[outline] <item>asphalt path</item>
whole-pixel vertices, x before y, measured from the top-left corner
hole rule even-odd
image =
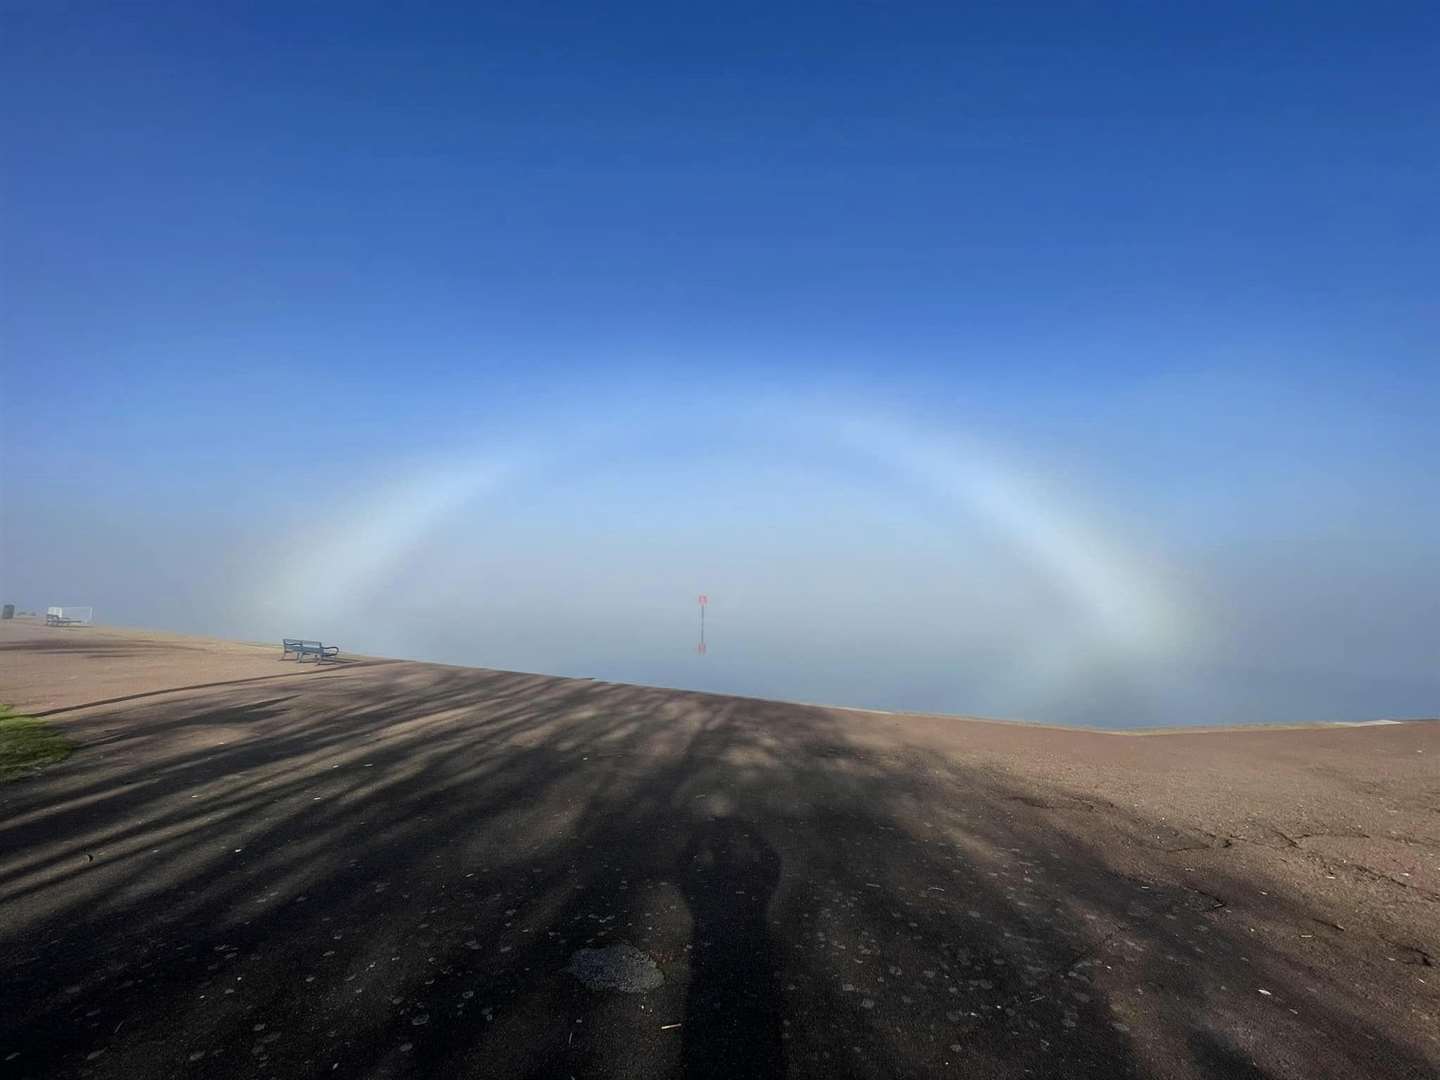
[[[1131,736],[811,707],[598,682],[390,661],[300,667],[267,649],[91,628],[81,634],[16,623],[0,631],[0,699],[45,714],[80,747],[66,763],[0,787],[0,1075],[19,1077],[1337,1077],[1437,1077],[1440,1063],[1440,724]]]

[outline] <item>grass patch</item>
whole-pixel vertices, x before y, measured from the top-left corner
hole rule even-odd
[[[33,717],[17,715],[7,706],[0,706],[0,782],[7,781],[63,760],[74,750],[71,743],[46,723]]]

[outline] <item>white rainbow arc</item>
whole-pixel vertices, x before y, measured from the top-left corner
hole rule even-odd
[[[1110,658],[1159,658],[1179,646],[1179,606],[1149,574],[1144,561],[1125,551],[1083,516],[1041,496],[1017,471],[998,462],[994,454],[956,440],[921,436],[908,426],[851,416],[816,416],[804,425],[808,435],[894,472],[899,477],[965,509],[1008,538],[1034,568],[1088,615],[1092,636],[1064,653],[1064,659],[1041,662],[1052,678],[1099,655]],[[339,612],[367,602],[414,548],[463,509],[524,475],[526,483],[544,479],[539,455],[470,454],[461,465],[419,467],[377,488],[296,547],[317,553],[313,558],[292,563],[288,573],[259,592],[310,612]],[[522,457],[530,463],[524,470],[515,467]],[[554,465],[562,460],[553,453],[546,458]]]
[[[508,467],[485,458],[474,458],[467,465],[419,468],[411,475],[389,480],[352,506],[333,513],[322,527],[308,531],[287,549],[310,554],[285,560],[281,579],[257,591],[258,596],[282,598],[283,602],[299,605],[312,612],[346,611],[367,598],[416,546],[452,516],[484,494],[497,488]]]
[[[992,454],[946,441],[916,435],[893,424],[848,419],[838,426],[843,439],[872,459],[894,468],[898,473],[948,499],[957,502],[1007,536],[1028,557],[1033,565],[1070,596],[1112,646],[1135,653],[1160,653],[1177,645],[1179,634],[1177,606],[1143,568],[1140,559],[1125,551],[1081,515],[1042,498],[1014,471],[997,464]]]

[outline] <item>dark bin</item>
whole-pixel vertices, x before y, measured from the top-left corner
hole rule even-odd
[[[0,619],[8,620],[13,619],[16,605],[7,603],[0,607]]]

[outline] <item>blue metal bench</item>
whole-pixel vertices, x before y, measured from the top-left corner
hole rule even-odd
[[[320,642],[298,639],[282,639],[282,660],[291,653],[295,654],[297,663],[302,662],[305,656],[314,656],[317,663],[323,660],[335,658],[339,651],[338,646],[327,646]]]

